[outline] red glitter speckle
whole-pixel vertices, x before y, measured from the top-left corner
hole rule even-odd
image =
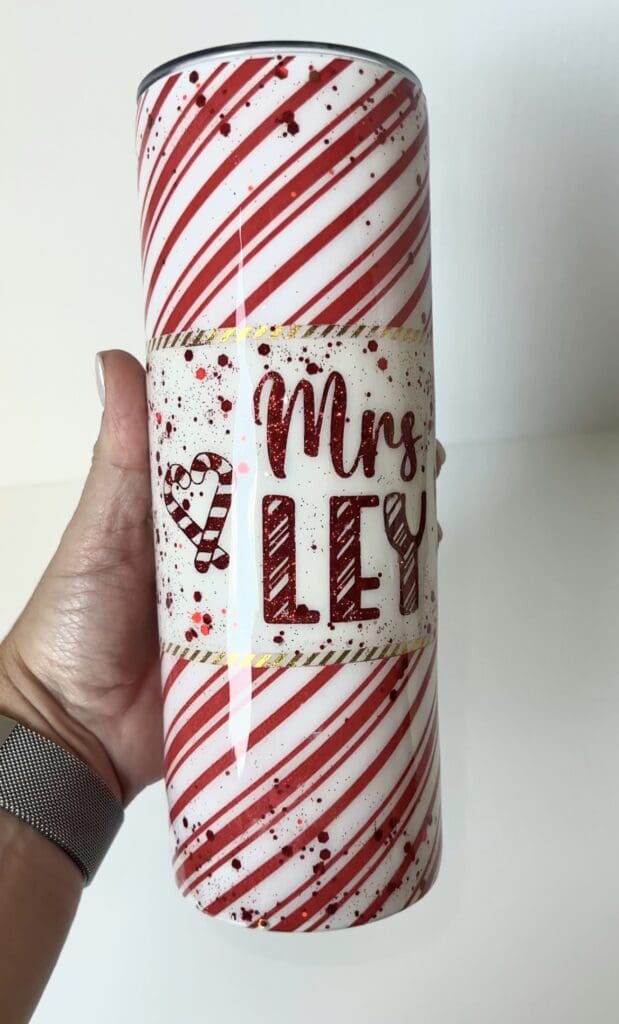
[[[162,414],[159,412],[157,412],[155,416],[157,424],[160,425],[162,422]]]
[[[192,621],[196,622],[197,623],[201,622],[202,617],[200,612],[198,611],[197,611],[192,614]]]
[[[234,858],[231,862],[231,866],[236,870],[240,870],[241,866],[241,862],[238,858]]]
[[[320,843],[324,843],[328,841],[329,840],[329,836],[328,832],[323,830],[318,834],[317,838]]]
[[[378,345],[375,339],[370,339],[368,343],[368,350],[372,352],[373,352],[377,351]]]
[[[230,123],[226,121],[222,121],[219,126],[219,130],[222,135],[226,137],[230,134],[231,128]]]
[[[184,357],[187,362],[191,362],[193,359],[193,353],[191,349],[187,349],[184,354]]]
[[[287,66],[279,65],[275,70],[274,75],[279,79],[283,79],[287,78],[289,73]]]
[[[319,372],[320,368],[315,362],[311,362],[307,364],[307,370],[308,374],[313,375]]]
[[[232,402],[228,399],[220,399],[221,408],[223,412],[227,412],[231,411],[232,407]]]
[[[190,82],[195,83],[198,81],[199,77],[198,73],[195,69],[190,73],[189,78]]]
[[[379,369],[383,371],[387,369],[388,364],[388,360],[384,357],[380,357],[377,361],[377,365]]]
[[[261,343],[258,347],[258,353],[263,356],[269,355],[270,351],[270,346],[265,343]]]
[[[195,371],[195,375],[198,380],[203,380],[206,376],[206,370],[202,367],[200,367]]]
[[[195,591],[193,595],[195,601],[198,602],[202,600],[202,595],[200,591]]]
[[[211,631],[211,626],[204,624],[200,627],[200,630],[201,634],[207,636]]]
[[[198,107],[204,107],[206,100],[205,96],[202,94],[198,94],[195,99],[195,102]]]
[[[283,643],[284,638],[280,635],[276,635],[274,636],[273,637],[273,642],[279,644]]]
[[[188,642],[190,642],[193,638],[193,631],[188,629],[185,633],[185,637]]]
[[[224,366],[228,365],[229,360],[227,354],[223,353],[219,355],[218,360],[218,364],[223,367]]]

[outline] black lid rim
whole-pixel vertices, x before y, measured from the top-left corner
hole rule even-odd
[[[199,60],[214,58],[219,56],[252,53],[260,54],[273,52],[323,52],[367,60],[387,67],[409,77],[421,88],[421,82],[412,70],[402,63],[375,51],[352,46],[321,42],[276,40],[248,42],[219,46],[193,51],[170,60],[156,67],[143,78],[138,87],[137,100],[156,81]]]

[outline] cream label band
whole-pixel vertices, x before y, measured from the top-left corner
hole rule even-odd
[[[400,346],[389,328],[305,326],[185,332],[166,344],[151,343],[148,361],[149,413],[154,486],[154,521],[160,585],[159,608],[162,647],[180,656],[199,660],[297,665],[370,660],[420,648],[436,631],[436,600],[432,550],[435,545],[433,408],[431,351],[423,332],[399,332]],[[185,586],[191,569],[196,586]],[[293,329],[295,345],[286,344]]]

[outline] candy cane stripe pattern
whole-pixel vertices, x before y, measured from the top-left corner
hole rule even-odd
[[[144,285],[150,451],[164,722],[164,764],[176,885],[205,914],[246,928],[293,932],[363,926],[409,907],[428,892],[437,876],[442,850],[437,692],[436,528],[428,126],[425,96],[414,74],[388,58],[343,48],[284,43],[205,51],[153,71],[140,89],[136,119],[141,255]]]

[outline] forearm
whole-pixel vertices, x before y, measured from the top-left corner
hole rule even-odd
[[[0,811],[0,1018],[4,1024],[24,1024],[29,1020],[51,974],[78,906],[83,884],[79,869],[65,853],[30,827],[4,811]]]
[[[0,809],[0,1024],[24,1024],[29,1021],[55,965],[76,912],[83,886],[82,873],[75,863],[61,848],[13,815]],[[41,734],[74,754],[106,781],[109,788],[120,798],[118,782],[102,747],[85,729],[76,724],[41,683],[29,671],[16,655],[11,634],[0,646],[0,713]]]

